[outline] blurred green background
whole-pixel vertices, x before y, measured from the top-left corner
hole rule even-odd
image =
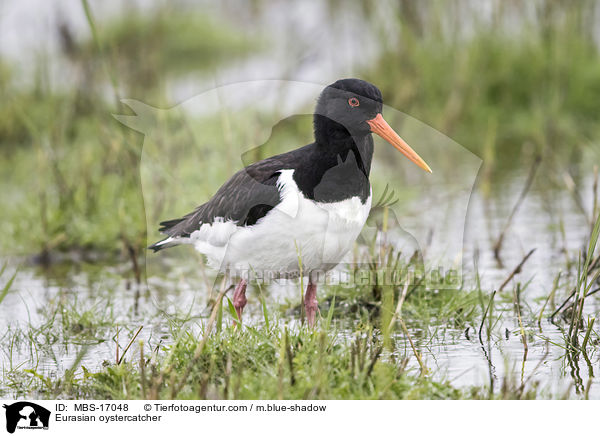
[[[62,258],[118,258],[128,252],[143,254],[147,233],[139,171],[143,136],[118,123],[111,115],[132,113],[119,99],[133,98],[164,109],[218,85],[253,79],[283,79],[324,83],[351,76],[363,78],[380,86],[387,104],[421,120],[454,140],[485,160],[476,189],[492,197],[506,179],[524,176],[538,156],[542,158],[543,183],[549,188],[566,189],[565,178],[576,182],[589,175],[590,156],[597,157],[600,122],[600,57],[598,49],[598,1],[395,1],[375,2],[310,1],[289,3],[281,1],[217,2],[155,1],[150,2],[46,1],[0,2],[0,182],[2,235],[0,246],[2,256],[33,256],[42,263]],[[201,201],[230,174],[221,153],[205,154],[207,168],[214,162],[215,186],[199,186],[196,202]],[[282,136],[293,140],[311,133],[307,123],[287,123]],[[188,142],[191,137],[181,134],[168,140]],[[171,206],[182,213],[189,200]],[[180,132],[176,124],[169,131]]]

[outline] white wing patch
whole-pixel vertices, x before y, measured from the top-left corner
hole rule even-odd
[[[299,205],[299,195],[302,196],[296,184],[293,179],[294,170],[292,169],[280,170],[280,175],[277,182],[277,186],[280,192],[282,201],[276,206],[276,209],[292,217],[297,216]]]

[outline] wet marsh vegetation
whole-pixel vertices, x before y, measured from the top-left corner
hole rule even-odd
[[[272,50],[285,52],[288,40],[274,41],[240,23],[270,19],[257,5],[229,23],[223,11],[201,12],[164,6],[99,19],[91,1],[72,13],[85,23],[83,32],[71,28],[68,20],[56,25],[57,50],[32,55],[29,79],[23,81],[21,67],[7,56],[0,57],[0,172],[2,237],[0,241],[0,396],[17,398],[346,399],[600,399],[600,279],[600,215],[598,179],[600,60],[595,30],[599,8],[595,1],[572,5],[551,0],[538,2],[515,22],[516,7],[494,1],[490,17],[469,1],[460,6],[396,4],[392,31],[371,28],[374,8],[353,10],[369,23],[370,37],[382,44],[373,63],[348,65],[335,74],[361,76],[382,88],[387,104],[417,118],[450,137],[483,160],[464,215],[455,219],[429,212],[417,196],[455,196],[463,163],[439,156],[432,183],[398,167],[398,159],[378,148],[372,182],[377,205],[349,263],[338,268],[338,277],[370,277],[348,284],[333,281],[319,287],[319,320],[314,330],[304,326],[300,282],[251,283],[243,325],[237,328],[228,290],[188,246],[164,256],[150,256],[144,248],[157,237],[156,220],[190,209],[207,197],[245,160],[272,153],[271,143],[303,144],[310,141],[310,119],[288,117],[270,133],[271,124],[251,112],[239,118],[182,116],[178,111],[153,111],[151,139],[117,122],[111,114],[138,115],[140,106],[119,100],[127,96],[164,109],[173,106],[191,78],[231,73]],[[448,253],[436,252],[435,242],[446,236],[438,225],[464,231],[461,283],[451,289],[424,285],[432,264],[423,261],[423,252],[441,264]],[[144,152],[168,146],[174,153],[163,157],[175,173],[156,172],[151,185],[143,184]],[[325,6],[319,19],[336,22]],[[415,228],[427,236],[410,239]],[[56,80],[56,69],[71,81]],[[410,143],[418,150],[419,134]],[[156,186],[169,186],[168,196]],[[452,26],[468,28],[465,35]]]

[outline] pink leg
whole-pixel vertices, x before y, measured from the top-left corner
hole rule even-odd
[[[233,296],[233,304],[239,319],[241,321],[242,317],[242,313],[245,306],[247,302],[247,299],[245,294],[247,283],[245,279],[241,279],[241,280],[236,287]]]
[[[318,304],[316,296],[317,290],[317,286],[309,280],[304,299],[304,302],[307,319],[307,322],[310,327],[313,327],[315,323],[316,313],[318,309]]]

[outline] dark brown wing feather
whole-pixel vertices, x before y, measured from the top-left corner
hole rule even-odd
[[[171,237],[188,237],[204,223],[212,223],[218,218],[235,221],[238,225],[253,225],[281,201],[279,190],[276,184],[281,170],[286,168],[286,159],[281,159],[282,155],[269,158],[251,165],[237,172],[221,187],[209,201],[199,206],[192,212],[180,218],[161,222],[160,232]],[[161,241],[149,247],[156,251],[167,246],[159,244]]]

